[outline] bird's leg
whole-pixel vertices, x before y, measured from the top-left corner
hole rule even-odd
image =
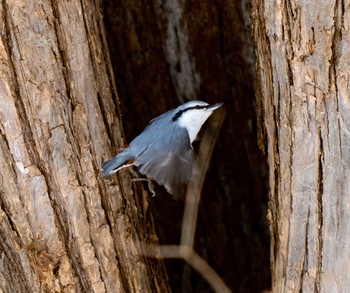
[[[152,193],[152,197],[154,197],[156,195],[155,191],[154,186],[151,180],[147,178],[135,178],[130,181],[135,182],[143,182],[141,181],[145,182],[144,181],[148,182],[148,188],[151,193]]]
[[[150,196],[155,197],[156,193],[155,192],[154,186],[151,180],[149,178],[148,181],[148,187],[149,191],[153,194]]]
[[[151,180],[147,178],[135,178],[140,176],[140,173],[135,170],[136,169],[130,168],[130,172],[134,178],[132,180],[131,178],[131,182],[136,182],[147,181],[148,183],[148,188],[151,193],[152,193],[152,197],[154,197],[156,195],[154,186]],[[132,163],[126,164],[120,167],[120,169],[126,167],[132,166],[133,165],[133,161]]]

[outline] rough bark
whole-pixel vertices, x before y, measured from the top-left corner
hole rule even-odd
[[[102,179],[100,168],[102,162],[109,157],[123,144],[116,91],[105,36],[101,5],[92,1],[2,1],[0,7],[1,36],[0,41],[0,164],[0,288],[2,292],[168,292],[167,278],[162,262],[143,257],[140,241],[156,243],[157,238],[153,229],[153,222],[145,195],[134,195],[131,189],[130,179],[126,172],[109,180]]]
[[[350,224],[350,188],[349,184],[350,166],[349,130],[350,126],[349,89],[349,72],[348,65],[350,61],[349,16],[349,3],[341,1],[269,1],[253,0],[252,7],[253,33],[257,59],[257,69],[262,140],[260,144],[265,145],[269,163],[270,189],[269,212],[271,237],[272,288],[274,292],[347,292],[350,287],[349,262],[350,240],[349,236]]]
[[[157,1],[132,1],[107,1],[106,9],[108,37],[115,69],[116,81],[120,96],[123,123],[128,143],[138,134],[151,119],[170,108],[190,99],[201,99],[212,103],[224,101],[227,114],[216,148],[203,191],[195,242],[196,251],[207,260],[230,287],[236,292],[258,292],[269,287],[270,280],[269,269],[269,236],[266,222],[267,190],[267,171],[264,158],[259,151],[256,141],[254,93],[254,59],[249,27],[249,1]],[[175,244],[179,241],[183,207],[182,203],[169,200],[169,196],[158,191],[157,196],[151,200],[151,206],[155,216],[157,232],[163,244]],[[208,292],[208,286],[201,277],[180,262],[168,260],[167,265],[170,282],[175,292]]]

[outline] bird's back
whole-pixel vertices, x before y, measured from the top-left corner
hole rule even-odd
[[[135,158],[134,164],[138,167],[140,172],[150,178],[153,178],[158,184],[162,185],[175,197],[183,197],[184,189],[190,179],[194,162],[194,153],[191,146],[189,136],[187,130],[177,125],[171,121],[174,110],[171,110],[152,120],[144,131],[130,143],[129,148]]]
[[[172,136],[174,133],[176,126],[174,123],[171,123],[171,118],[173,114],[174,110],[173,109],[157,117],[150,121],[149,125],[144,129],[142,133],[135,138],[130,144],[129,147],[132,151],[135,156],[136,157],[146,150],[159,150],[176,151],[172,143],[173,139]],[[182,129],[179,130],[182,132]]]

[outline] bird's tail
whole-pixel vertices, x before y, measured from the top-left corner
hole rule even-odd
[[[107,161],[102,164],[103,175],[105,176],[109,176],[116,172],[127,162],[134,159],[135,158],[129,154],[128,149],[127,149],[122,152],[118,154],[114,157],[111,159]]]

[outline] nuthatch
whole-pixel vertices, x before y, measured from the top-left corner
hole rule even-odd
[[[163,185],[170,194],[177,198],[183,191],[190,179],[195,160],[195,155],[192,144],[205,121],[209,118],[213,111],[222,106],[222,102],[211,106],[207,103],[202,101],[190,101],[157,117],[150,121],[149,125],[133,140],[127,148],[113,158],[103,163],[102,167],[104,176],[109,176],[121,169],[129,162],[137,167],[140,173],[144,175],[149,179],[155,180],[159,185]]]

